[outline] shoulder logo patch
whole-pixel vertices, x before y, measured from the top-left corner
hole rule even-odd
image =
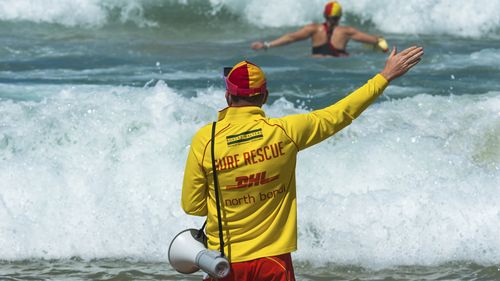
[[[258,140],[263,138],[263,134],[261,128],[257,129],[244,132],[239,134],[226,136],[227,145],[229,146],[236,145],[252,141]]]

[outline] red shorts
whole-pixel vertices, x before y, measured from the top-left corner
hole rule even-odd
[[[216,280],[221,281],[295,281],[294,272],[290,253],[281,255],[269,257],[265,257],[249,261],[231,263],[231,273],[225,278]],[[217,279],[209,278],[204,281],[214,281]]]

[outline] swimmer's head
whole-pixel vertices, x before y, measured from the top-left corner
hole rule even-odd
[[[342,15],[342,8],[340,4],[338,2],[334,1],[331,1],[327,3],[324,8],[324,17],[329,20],[331,19],[334,20],[339,20]]]
[[[266,80],[264,73],[258,66],[250,62],[246,61],[242,61],[231,68],[224,68],[224,75],[226,83],[226,89],[228,93],[234,96],[246,97],[250,97],[255,96],[261,94],[267,93]]]

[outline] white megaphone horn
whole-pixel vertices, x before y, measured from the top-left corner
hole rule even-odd
[[[205,246],[204,241],[204,234],[199,235],[200,230],[192,229],[186,229],[175,236],[169,247],[168,254],[169,262],[176,271],[186,274],[191,274],[201,269],[214,278],[224,278],[229,274],[230,268],[229,261],[218,252],[213,250],[208,250]]]

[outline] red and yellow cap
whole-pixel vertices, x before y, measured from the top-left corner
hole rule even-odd
[[[256,65],[250,62],[246,61],[242,61],[234,66],[225,78],[227,91],[232,95],[239,96],[248,97],[253,96],[267,92],[266,79],[263,71]]]
[[[334,1],[330,1],[325,5],[324,12],[324,16],[327,17],[341,17],[342,15],[342,8],[340,4],[338,2]]]

